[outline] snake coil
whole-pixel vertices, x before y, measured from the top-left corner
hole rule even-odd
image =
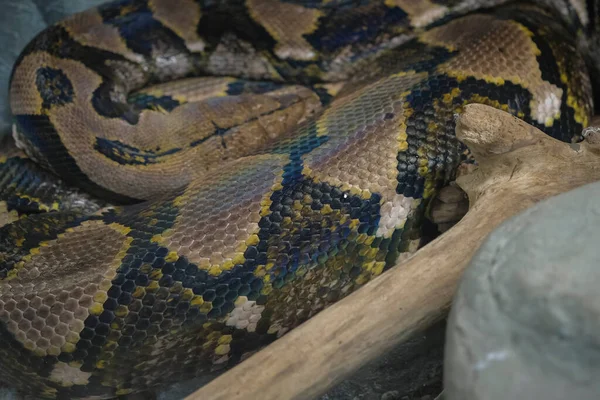
[[[4,149],[0,170],[0,379],[35,397],[69,399],[111,398],[201,375],[210,379],[396,264],[422,244],[427,205],[438,188],[452,180],[459,162],[469,162],[469,155],[454,135],[454,115],[469,103],[484,103],[507,111],[561,140],[576,141],[591,117],[592,97],[586,66],[575,42],[587,25],[581,2],[544,1],[542,5],[513,4],[477,11],[504,1],[380,0],[365,1],[229,0],[122,0],[71,16],[42,32],[24,49],[12,72],[10,94],[17,148]],[[557,13],[545,3],[562,3]]]

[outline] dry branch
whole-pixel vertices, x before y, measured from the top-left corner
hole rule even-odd
[[[467,106],[457,123],[457,136],[471,149],[480,166],[457,180],[469,197],[470,210],[460,222],[401,265],[393,268],[354,293],[330,307],[188,397],[192,400],[220,400],[259,399],[264,400],[313,399],[370,361],[445,315],[448,310],[460,275],[476,250],[488,234],[503,221],[541,200],[600,179],[600,133],[590,130],[585,141],[577,145],[570,145],[554,140],[535,128],[503,112],[486,106],[476,104]]]

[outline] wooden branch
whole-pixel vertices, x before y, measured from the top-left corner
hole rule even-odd
[[[469,196],[470,209],[462,220],[443,235],[420,250],[409,260],[391,269],[346,298],[341,300],[188,397],[189,400],[220,400],[259,399],[264,400],[313,399],[364,365],[447,314],[461,273],[486,236],[503,221],[541,200],[600,179],[600,132],[589,130],[583,143],[569,145],[551,138],[535,128],[501,111],[483,105],[475,104],[467,106],[457,122],[457,136],[471,149],[480,166],[460,177],[457,182]]]

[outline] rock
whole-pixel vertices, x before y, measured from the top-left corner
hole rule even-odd
[[[173,384],[166,388],[157,392],[156,396],[157,400],[177,400],[185,398],[199,388],[208,383],[211,379],[216,377],[217,375],[212,376],[208,377],[193,379]]]
[[[7,387],[0,387],[0,400],[23,400],[22,396],[19,395],[14,389]]]
[[[437,395],[441,391],[443,347],[446,325],[445,321],[441,321],[405,343],[400,345],[378,359],[363,367],[354,374],[333,388],[318,400],[344,400],[359,397],[364,400],[379,400],[386,396],[398,395],[389,399],[401,400],[405,398],[409,400],[421,399],[425,394]]]
[[[549,199],[507,221],[491,234],[472,260],[461,281],[448,322],[444,371],[445,400],[564,399],[600,399],[600,317],[600,249],[597,244],[600,231],[600,183],[594,183]]]
[[[396,400],[400,398],[400,392],[395,390],[396,391],[389,391],[385,393],[381,396],[381,400]]]

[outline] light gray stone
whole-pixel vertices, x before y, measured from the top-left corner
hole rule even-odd
[[[445,400],[568,399],[600,399],[600,243],[600,183],[595,183],[547,200],[509,220],[492,233],[472,260],[462,279],[455,297],[447,329],[444,376]]]

